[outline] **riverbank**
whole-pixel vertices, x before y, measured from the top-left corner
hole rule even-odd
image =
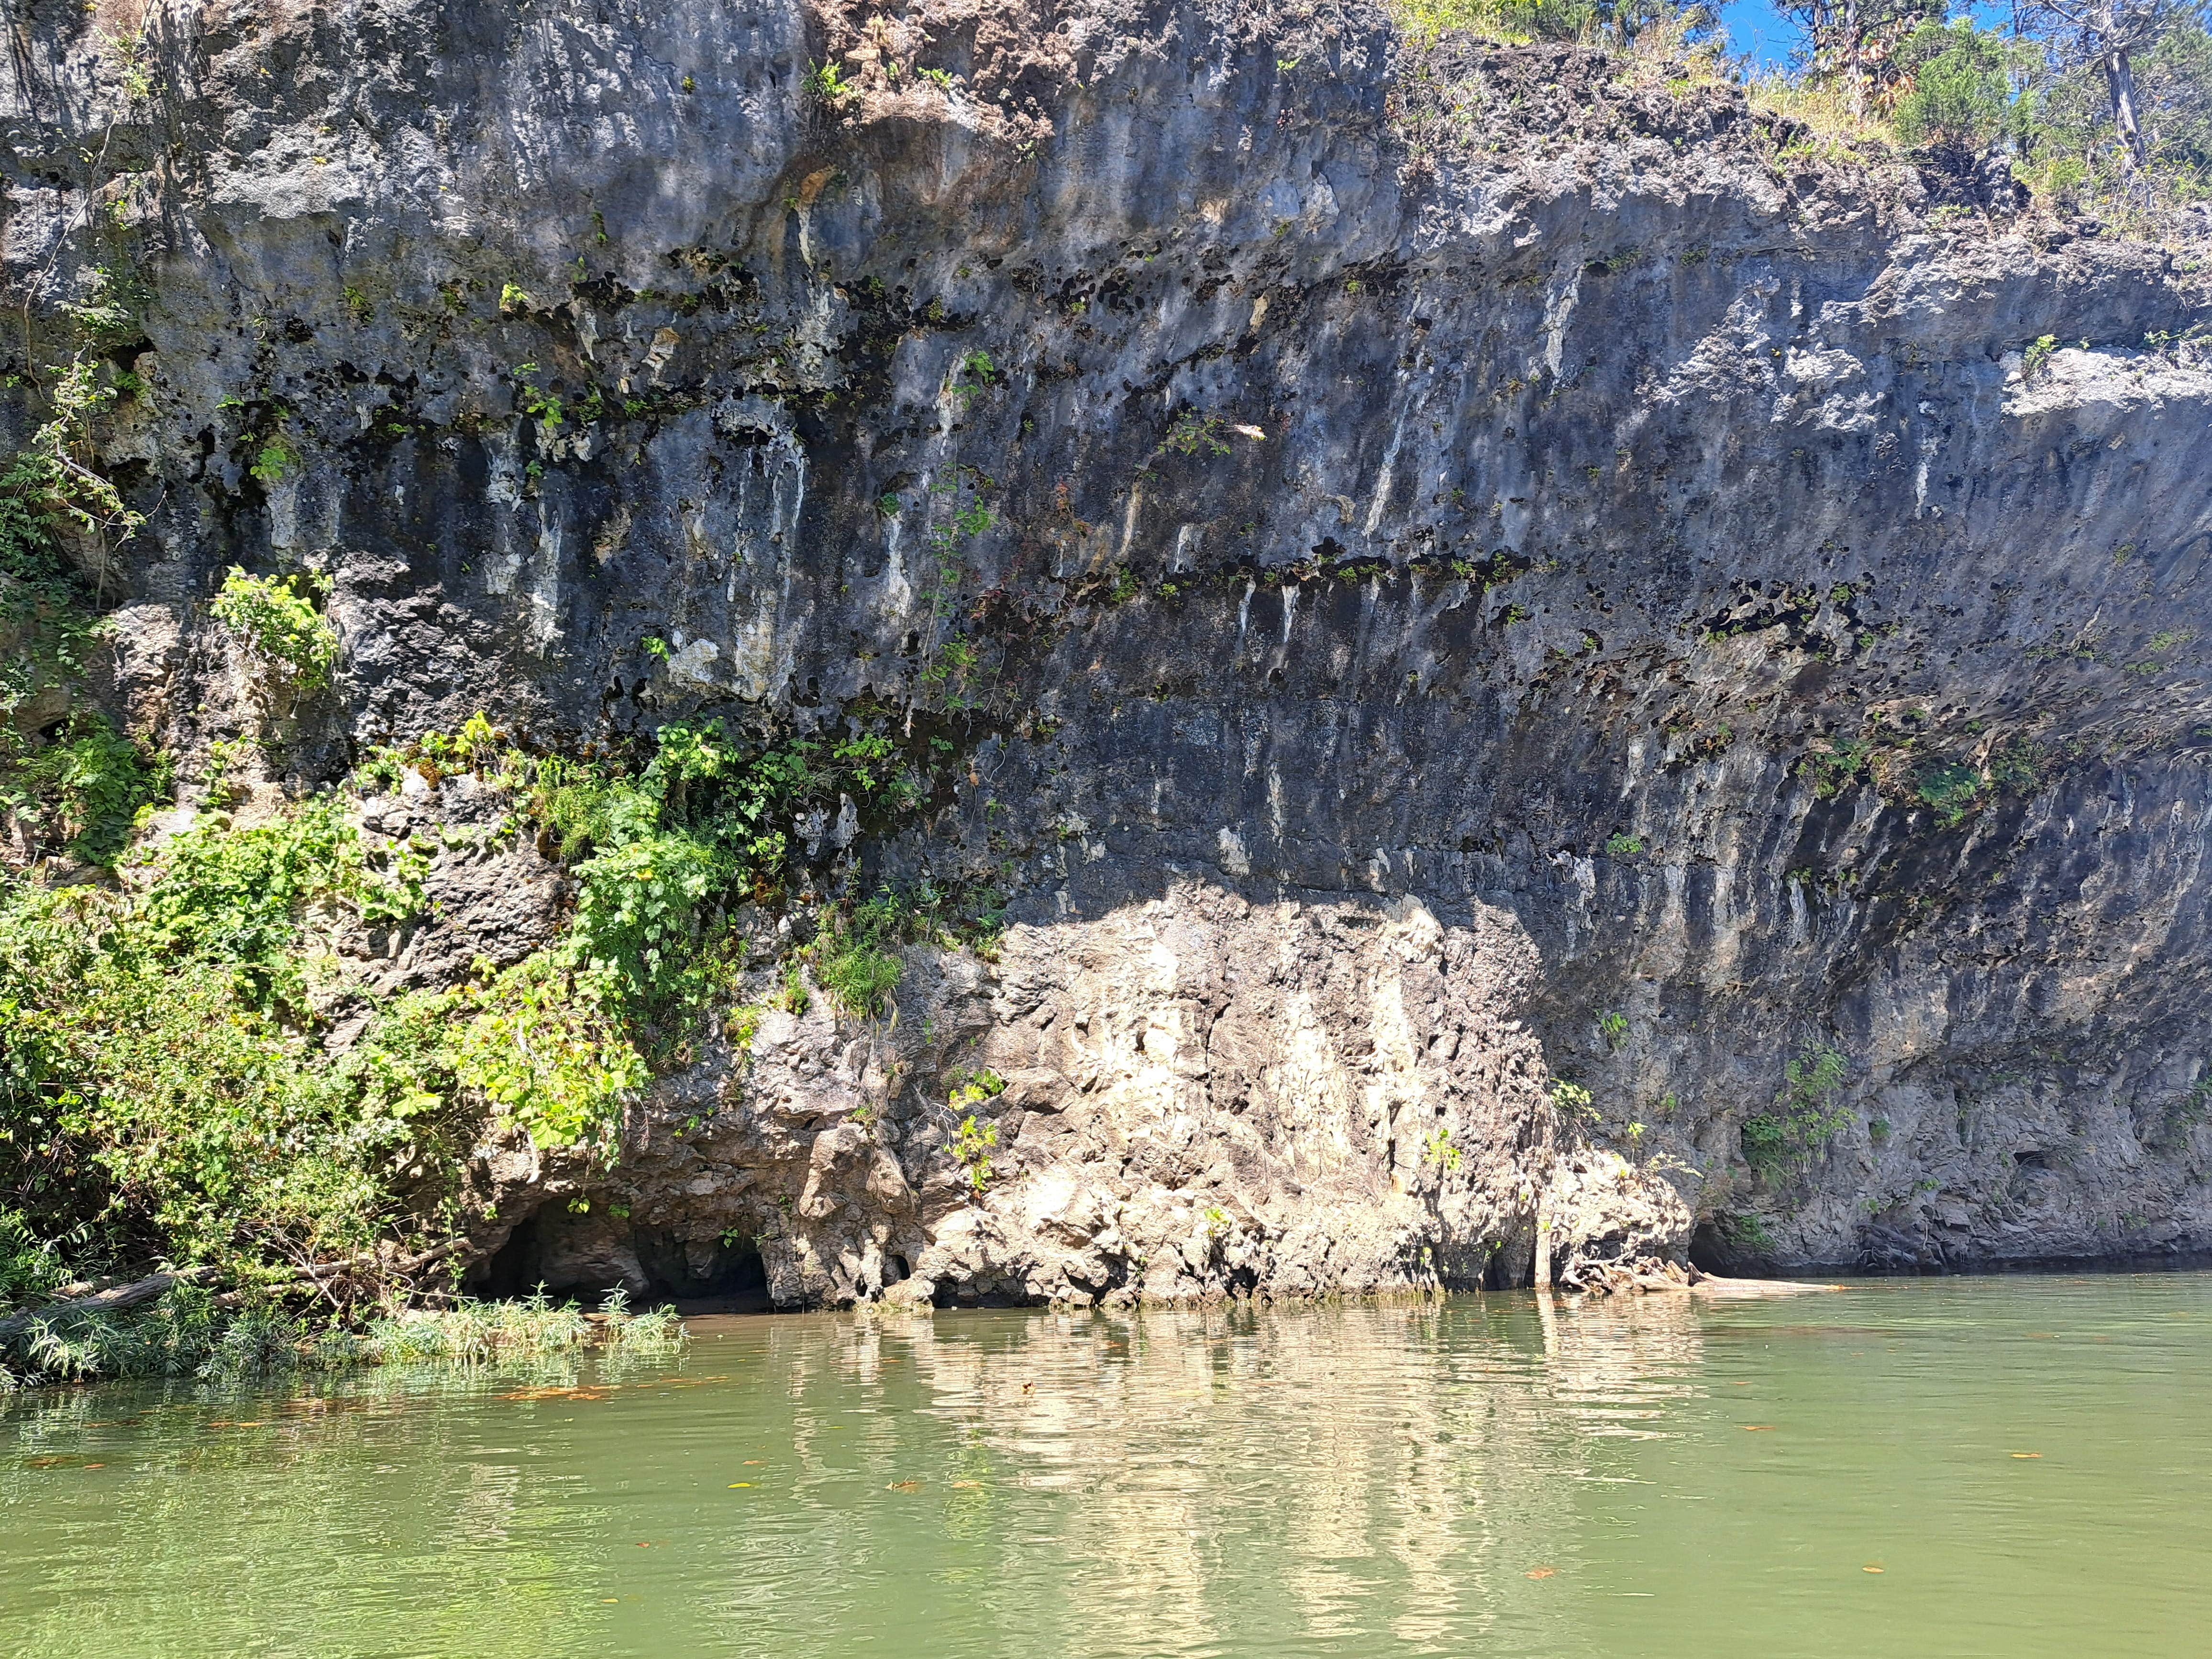
[[[672,1352],[685,1341],[684,1324],[671,1309],[631,1313],[619,1292],[595,1314],[539,1295],[516,1302],[453,1301],[445,1307],[403,1307],[349,1321],[287,1310],[277,1304],[240,1306],[197,1284],[175,1284],[144,1305],[131,1307],[78,1304],[26,1311],[0,1323],[0,1395],[39,1386],[145,1378],[190,1378],[235,1386],[258,1379],[337,1373],[361,1368],[431,1362],[476,1366],[593,1350],[640,1353]]]

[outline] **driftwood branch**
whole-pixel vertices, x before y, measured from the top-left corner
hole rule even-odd
[[[125,1311],[152,1303],[174,1285],[205,1284],[220,1277],[222,1269],[209,1264],[176,1271],[161,1273],[92,1294],[0,1317],[0,1346],[3,1346],[43,1322]],[[367,1268],[397,1276],[414,1273],[467,1248],[466,1239],[456,1237],[420,1254],[384,1264],[372,1253],[337,1261],[309,1265],[295,1270],[296,1279],[317,1285]],[[234,1293],[222,1299],[228,1304],[237,1298]]]
[[[177,1284],[202,1284],[218,1276],[219,1270],[208,1265],[175,1272],[161,1273],[86,1297],[15,1314],[0,1321],[0,1344],[8,1343],[38,1323],[59,1318],[128,1310],[155,1300]]]

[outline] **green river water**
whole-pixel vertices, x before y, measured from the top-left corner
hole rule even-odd
[[[1103,1317],[1008,1310],[897,1321],[823,1316],[704,1320],[680,1356],[468,1372],[394,1369],[270,1391],[110,1387],[0,1401],[0,1653],[29,1656],[1133,1655],[2191,1655],[2212,1650],[2212,1275],[1880,1281],[1781,1299],[1542,1304],[1523,1293],[1410,1304]]]

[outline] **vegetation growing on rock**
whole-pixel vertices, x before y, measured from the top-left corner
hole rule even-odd
[[[1799,29],[1790,66],[1751,82],[1754,100],[1796,131],[1786,146],[1863,145],[1914,153],[1971,197],[1985,160],[2004,164],[2040,197],[2069,210],[2098,210],[2152,234],[2175,228],[2174,213],[2212,199],[2212,36],[2198,0],[2052,0],[2017,7],[2002,24],[1966,14],[1952,19],[1942,0],[1873,0],[1847,7],[1805,0],[1780,8]],[[1457,34],[1504,43],[1576,40],[1654,65],[1672,58],[1673,87],[1730,78],[1713,9],[1599,0],[1389,0],[1392,13],[1417,45]]]
[[[222,787],[135,846],[118,827],[149,807],[155,774],[136,747],[88,714],[79,732],[16,754],[5,772],[20,833],[69,834],[73,852],[103,866],[72,885],[0,866],[0,1212],[11,1251],[0,1304],[153,1262],[212,1265],[282,1323],[303,1283],[341,1315],[386,1292],[393,1264],[464,1224],[464,1167],[486,1134],[517,1129],[538,1148],[584,1147],[612,1160],[622,1108],[709,1015],[730,1010],[747,952],[733,910],[793,904],[809,866],[794,821],[844,801],[880,818],[910,814],[927,796],[927,769],[879,732],[761,744],[736,738],[719,720],[664,725],[641,766],[533,755],[504,741],[485,719],[368,754],[347,787],[231,810]],[[542,836],[572,871],[575,902],[561,937],[505,969],[486,962],[453,987],[386,993],[371,984],[374,936],[427,921],[424,877],[436,837],[391,841],[363,834],[362,805],[382,789],[465,772],[509,804],[505,836]],[[804,960],[831,997],[856,1014],[878,1014],[900,975],[896,945],[913,939],[986,940],[989,924],[933,891],[902,899],[885,891],[843,915],[826,908]],[[111,1322],[39,1350],[27,1328],[12,1352],[18,1367],[64,1374],[214,1362],[233,1340],[211,1308],[179,1290],[143,1328]],[[302,591],[231,572],[215,611],[275,673],[303,686],[328,673],[336,637]],[[82,596],[56,575],[41,592],[64,629]],[[34,549],[46,532],[31,523],[17,545]]]

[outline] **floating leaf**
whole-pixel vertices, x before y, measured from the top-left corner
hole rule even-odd
[[[1538,1566],[1528,1571],[1525,1576],[1531,1579],[1542,1579],[1555,1576],[1555,1569],[1549,1566]]]

